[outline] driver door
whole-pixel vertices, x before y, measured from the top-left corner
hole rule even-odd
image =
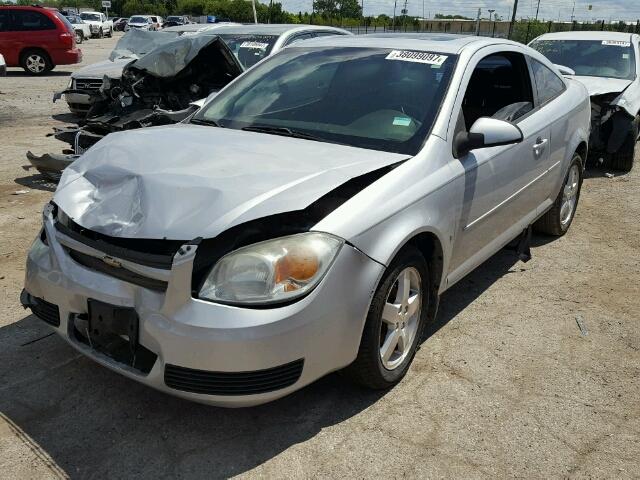
[[[456,229],[451,264],[450,283],[455,282],[492,255],[511,240],[535,218],[537,207],[543,200],[544,192],[538,178],[545,168],[545,159],[549,154],[549,122],[541,122],[535,109],[536,103],[532,80],[525,56],[514,47],[513,51],[478,52],[476,61],[471,61],[456,106],[453,110],[458,119],[450,130],[452,139],[460,129],[468,130],[479,117],[489,117],[509,121],[519,127],[523,134],[523,141],[517,144],[476,149],[453,161],[452,165],[461,183],[459,221]]]

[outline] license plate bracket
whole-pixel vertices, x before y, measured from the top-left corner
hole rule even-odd
[[[110,344],[116,338],[127,337],[131,354],[135,355],[136,348],[138,344],[139,336],[139,318],[134,308],[118,306],[92,299],[88,299],[88,328],[91,341],[105,346]]]

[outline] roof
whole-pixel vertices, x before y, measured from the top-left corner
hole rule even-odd
[[[332,30],[344,32],[344,30],[335,27],[311,25],[299,24],[245,24],[243,25],[237,25],[233,26],[227,25],[216,28],[216,33],[238,33],[260,35],[275,35],[279,36],[287,32],[292,31],[327,30]]]
[[[620,32],[596,31],[569,31],[565,32],[560,32],[544,34],[536,38],[535,40],[543,39],[544,40],[613,40],[629,42],[633,34]]]
[[[455,54],[459,53],[465,46],[473,45],[475,49],[486,45],[503,44],[523,45],[508,40],[496,38],[465,35],[449,34],[421,33],[403,34],[393,33],[385,34],[368,34],[345,37],[341,36],[328,36],[304,41],[304,46],[355,47],[368,47],[375,48],[416,50]]]

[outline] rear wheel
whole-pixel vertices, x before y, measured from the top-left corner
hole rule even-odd
[[[627,138],[620,149],[611,155],[609,164],[610,168],[627,172],[631,170],[633,166],[637,143],[638,143],[638,139],[640,120],[640,116],[637,116],[633,122],[631,130]]]
[[[427,263],[420,251],[408,245],[396,257],[386,271],[374,295],[366,321],[357,358],[344,372],[352,380],[366,387],[374,389],[383,389],[392,387],[404,377],[414,357],[427,317],[429,301],[429,276]]]
[[[27,50],[21,55],[20,62],[21,67],[28,73],[34,75],[42,75],[53,69],[53,65],[47,53],[43,51],[34,49],[32,50]]]
[[[79,31],[76,31],[76,43],[78,44],[82,44],[84,39],[84,35],[83,32]]]
[[[562,236],[567,232],[573,220],[579,199],[582,181],[582,158],[576,153],[575,153],[561,189],[553,205],[534,225],[534,229],[539,232],[555,236]]]

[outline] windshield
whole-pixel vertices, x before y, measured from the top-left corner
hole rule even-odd
[[[80,15],[81,19],[85,20],[96,21],[100,21],[101,19],[99,14],[85,13],[81,13]]]
[[[413,155],[418,152],[432,125],[449,82],[455,61],[455,55],[372,48],[331,48],[319,49],[296,47],[285,49],[242,76],[199,112],[192,121],[196,123],[217,125],[225,128],[262,130],[268,133],[308,136],[321,141],[340,143],[358,147]]]
[[[273,35],[241,34],[222,33],[218,35],[228,46],[237,58],[244,68],[248,68],[254,65],[259,61],[268,56],[279,36]]]
[[[129,18],[129,23],[147,23],[148,19],[144,17],[136,16]]]
[[[539,40],[531,43],[530,46],[546,56],[552,63],[569,67],[575,71],[577,75],[634,80],[636,75],[635,66],[635,56],[631,42],[606,40]]]

